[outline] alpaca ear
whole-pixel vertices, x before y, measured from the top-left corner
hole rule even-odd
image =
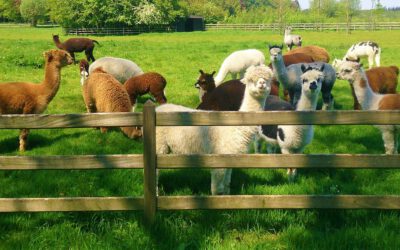
[[[217,71],[215,71],[214,70],[211,74],[213,77],[216,72]]]
[[[49,51],[47,51],[43,53],[43,56],[47,59],[45,60],[49,62],[52,61],[53,57],[52,53]]]
[[[302,64],[301,66],[301,70],[304,74],[308,69],[308,66],[307,68],[305,64]]]
[[[200,69],[199,72],[199,73],[203,75],[204,73],[204,71]]]
[[[320,71],[322,72],[324,70],[325,66],[325,64],[322,64],[322,65],[319,70]]]

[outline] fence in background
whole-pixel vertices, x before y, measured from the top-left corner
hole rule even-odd
[[[284,25],[276,23],[270,24],[206,24],[206,30],[239,30],[262,31],[267,30],[280,31]],[[323,31],[331,30],[334,31],[343,31],[347,30],[347,23],[292,23],[286,25],[293,27],[294,30],[300,30]],[[360,23],[351,23],[350,28],[352,30],[400,30],[400,22],[391,22],[373,23],[364,22]]]
[[[99,169],[144,169],[144,197],[101,197],[33,198],[0,198],[0,212],[85,211],[108,211],[143,210],[148,223],[154,222],[157,210],[222,209],[306,209],[310,208],[327,209],[400,209],[400,195],[238,195],[216,196],[156,196],[156,169],[173,169],[206,167],[211,168],[291,168],[394,169],[400,168],[400,155],[351,155],[347,154],[333,155],[280,155],[252,154],[230,155],[157,155],[155,150],[156,146],[156,126],[166,126],[217,125],[221,126],[265,124],[281,124],[285,125],[306,124],[335,124],[339,125],[366,124],[400,124],[400,111],[356,111],[270,112],[212,112],[156,113],[154,104],[146,103],[142,113],[121,113],[46,115],[0,115],[0,129],[16,129],[20,128],[41,129],[62,128],[143,126],[144,138],[144,155],[95,155],[73,156],[0,156],[0,170],[7,171],[13,170],[76,169],[94,170]]]

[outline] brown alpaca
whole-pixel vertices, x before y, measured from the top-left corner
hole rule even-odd
[[[319,62],[317,61],[328,63],[330,60],[329,54],[328,54],[327,50],[321,47],[317,46],[309,45],[310,46],[299,47],[289,51],[289,52],[286,53],[286,55],[290,55],[294,54],[301,53],[311,56],[315,62]]]
[[[83,96],[88,113],[103,112],[131,112],[131,105],[128,94],[123,86],[111,75],[102,70],[102,68],[96,68],[89,76],[83,84]],[[123,133],[130,138],[139,138],[142,134],[140,129],[136,127],[120,127]],[[107,128],[101,128],[102,133],[106,132]]]
[[[45,111],[48,105],[56,94],[59,88],[61,77],[61,68],[65,66],[73,63],[72,57],[65,51],[61,50],[51,50],[44,53],[45,63],[45,78],[40,84],[36,84],[27,82],[12,82],[0,84],[0,114],[39,114]],[[27,138],[29,133],[29,129],[21,129],[19,140],[19,151],[25,151],[27,144]]]
[[[76,52],[80,52],[84,51],[88,61],[92,60],[92,62],[96,60],[95,59],[93,55],[93,52],[95,45],[94,43],[100,44],[95,40],[94,40],[86,38],[71,38],[62,43],[59,38],[59,35],[53,35],[53,40],[58,49],[62,49],[68,51],[71,55],[75,63],[75,57],[74,53]]]
[[[157,73],[153,72],[148,72],[137,76],[132,77],[125,82],[124,86],[129,96],[132,106],[136,107],[135,106],[137,97],[149,93],[154,97],[159,104],[163,104],[167,102],[167,99],[164,93],[165,88],[167,83],[165,78],[161,75]]]
[[[366,71],[365,72],[369,84],[371,88],[375,93],[384,94],[395,94],[397,89],[399,72],[399,68],[396,66],[391,66],[387,67],[378,67],[372,68]],[[355,94],[354,87],[350,84],[354,101],[354,110],[361,110],[361,106],[357,99]]]

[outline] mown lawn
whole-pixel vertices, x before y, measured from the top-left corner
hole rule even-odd
[[[400,213],[395,211],[355,210],[246,210],[242,211],[205,211],[159,212],[157,224],[149,231],[143,229],[141,212],[67,213],[34,213],[0,214],[0,249],[160,249],[400,249]],[[270,32],[221,31],[213,32],[154,34],[121,37],[117,36],[96,37],[102,46],[97,46],[94,53],[95,57],[112,56],[127,58],[136,62],[146,71],[156,71],[164,75],[168,82],[166,91],[169,102],[194,107],[199,103],[198,95],[194,85],[200,68],[207,71],[217,70],[224,58],[230,53],[238,49],[257,48],[267,53],[266,44],[281,43],[283,36]],[[233,175],[232,194],[387,194],[400,195],[400,170],[302,170],[296,183],[288,183],[284,170],[234,170]],[[0,171],[0,197],[138,196],[143,195],[143,173],[139,170],[51,171]],[[18,130],[0,130],[0,151],[2,155],[73,155],[96,154],[142,154],[142,142],[127,139],[118,129],[103,135],[95,129],[55,129],[51,130],[32,130],[29,139],[29,149],[24,153],[18,153]],[[54,48],[50,35],[58,33],[62,34],[61,29],[0,28],[0,82],[26,80],[40,83],[43,77],[43,51]],[[316,126],[314,142],[306,148],[305,153],[339,153],[380,154],[384,152],[382,139],[377,129],[371,126]],[[342,57],[353,42],[372,39],[382,46],[382,65],[400,65],[400,31],[378,31],[374,32],[355,32],[351,35],[334,32],[301,32],[305,44],[315,44],[326,48],[333,57]],[[207,170],[172,170],[162,172],[160,178],[161,194],[176,195],[209,194],[210,178]],[[63,68],[60,90],[47,109],[47,114],[76,113],[86,112],[81,92],[78,65]],[[348,82],[337,81],[334,89],[335,109],[348,110],[352,108],[352,99]]]

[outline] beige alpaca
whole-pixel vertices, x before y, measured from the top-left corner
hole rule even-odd
[[[56,94],[59,88],[61,77],[61,68],[65,66],[73,63],[73,59],[66,51],[60,50],[51,50],[44,53],[45,61],[45,78],[40,84],[36,84],[27,82],[12,82],[0,84],[0,114],[39,114],[44,112],[49,104]],[[25,151],[27,144],[27,138],[29,133],[29,129],[21,129],[19,140],[19,151]]]
[[[100,112],[131,112],[132,106],[128,94],[123,86],[111,75],[102,70],[102,68],[96,68],[88,77],[83,86],[83,95],[87,110],[89,113]],[[142,134],[140,129],[135,127],[120,127],[124,134],[130,138],[139,138]],[[101,128],[102,133],[106,132],[107,128]]]

